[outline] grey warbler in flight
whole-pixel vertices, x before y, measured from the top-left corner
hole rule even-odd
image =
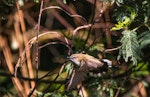
[[[112,66],[112,61],[108,60],[109,59],[104,59],[100,60],[90,55],[86,54],[79,53],[77,54],[72,54],[72,55],[68,57],[68,60],[74,63],[76,66],[75,71],[74,69],[71,77],[69,81],[69,83],[67,88],[68,90],[71,89],[75,89],[73,88],[77,87],[77,85],[82,83],[89,72],[93,72],[97,71],[100,72],[104,72],[101,70],[106,70],[110,67]]]

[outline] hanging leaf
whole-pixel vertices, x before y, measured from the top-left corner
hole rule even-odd
[[[120,42],[122,43],[122,46],[119,52],[118,58],[119,60],[122,55],[126,62],[128,62],[129,60],[133,61],[133,65],[137,65],[138,61],[142,59],[140,57],[141,53],[137,38],[137,33],[135,31],[131,30],[125,30],[122,32],[123,36]]]

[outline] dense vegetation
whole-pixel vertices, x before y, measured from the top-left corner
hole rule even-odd
[[[80,96],[83,97],[148,97],[150,94],[150,53],[149,54],[150,46],[150,0],[0,0],[0,15],[0,96],[3,97],[51,97],[76,97]],[[100,60],[105,59],[112,61],[112,67],[105,72],[101,71],[101,77],[94,77],[89,75],[84,79],[80,89],[79,87],[73,90],[67,90],[66,88],[71,77],[73,71],[77,66],[66,58],[69,56],[76,53],[83,53],[94,57]]]

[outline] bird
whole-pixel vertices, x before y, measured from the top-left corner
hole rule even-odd
[[[111,67],[112,67],[112,62],[110,60],[106,59],[104,59],[100,60],[90,55],[81,53],[76,53],[78,54],[72,54],[72,55],[68,57],[68,60],[75,64],[75,69],[74,69],[71,77],[68,83],[69,83],[67,87],[67,90],[70,90],[76,88],[78,84],[80,84],[84,81],[86,77],[89,72],[103,72],[100,70],[104,70],[104,71]]]

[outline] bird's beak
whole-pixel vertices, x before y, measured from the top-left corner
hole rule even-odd
[[[74,59],[70,56],[67,56],[67,60],[69,60]]]
[[[67,56],[67,60],[70,61],[71,61],[72,57],[71,56]]]
[[[67,59],[70,59],[70,56],[67,56]]]
[[[67,59],[70,60],[74,58],[73,56],[67,56]]]

